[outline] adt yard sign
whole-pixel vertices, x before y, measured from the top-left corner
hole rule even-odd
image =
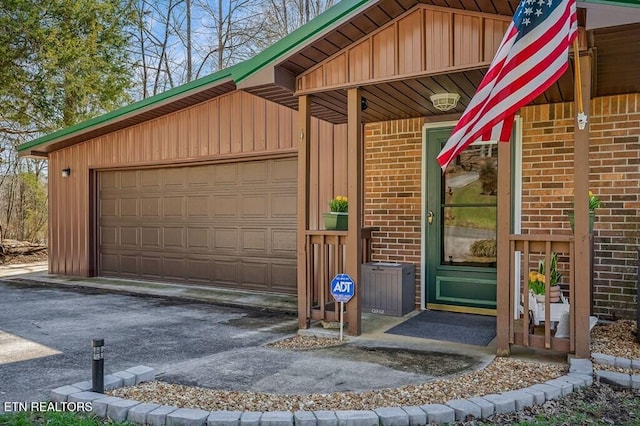
[[[334,298],[337,302],[341,302],[346,303],[354,296],[355,286],[354,282],[348,274],[337,274],[331,282],[331,293]]]
[[[335,300],[340,303],[340,341],[344,340],[343,339],[344,313],[344,303],[348,302],[353,297],[355,289],[355,284],[348,274],[337,274],[331,282],[331,293]]]

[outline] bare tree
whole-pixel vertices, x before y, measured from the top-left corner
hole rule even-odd
[[[197,76],[206,71],[216,71],[227,67],[250,57],[256,52],[256,40],[261,37],[261,31],[264,23],[259,19],[259,11],[258,6],[261,2],[254,0],[199,0],[198,5],[203,12],[201,24],[206,31],[212,35],[205,46],[201,47],[200,54],[202,60],[198,68]]]
[[[22,159],[18,157],[14,146],[27,141],[31,137],[29,131],[21,135],[15,132],[10,136],[5,135],[0,146],[0,248],[4,238],[41,242],[46,240],[47,207],[46,186],[46,160]]]
[[[136,26],[132,30],[135,40],[131,47],[131,56],[135,61],[140,85],[136,96],[144,98],[224,68],[251,57],[335,4],[333,0],[133,0],[135,4],[136,16]]]
[[[132,31],[132,45],[137,47],[139,50],[139,54],[134,53],[136,49],[132,49],[131,54],[134,56],[139,57],[139,67],[138,67],[140,83],[139,85],[142,91],[142,98],[147,98],[149,95],[149,67],[148,63],[149,59],[147,50],[149,42],[149,37],[147,33],[146,21],[145,18],[150,11],[146,0],[139,0],[135,2],[133,7],[135,15],[135,27]]]
[[[192,65],[193,65],[192,52],[192,44],[191,23],[192,19],[191,10],[191,0],[185,0],[186,10],[186,37],[187,69],[187,81],[191,81],[193,76]]]
[[[164,91],[184,82],[181,78],[175,79],[174,74],[178,68],[178,64],[182,65],[183,61],[178,59],[182,54],[180,46],[179,30],[176,26],[176,12],[185,0],[136,0],[134,7],[136,18],[135,28],[131,29],[132,41],[130,48],[130,56],[136,66],[139,82],[135,96],[144,98]]]
[[[334,0],[269,0],[262,3],[262,13],[265,23],[263,37],[258,41],[259,48],[263,49],[277,41],[296,29],[305,24],[335,4]]]

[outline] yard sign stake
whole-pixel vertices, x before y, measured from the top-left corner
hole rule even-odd
[[[353,297],[355,289],[355,284],[349,275],[344,273],[340,274],[337,274],[331,282],[331,293],[335,300],[340,303],[340,314],[339,318],[340,322],[340,341],[343,341],[344,313],[344,303],[349,301]]]

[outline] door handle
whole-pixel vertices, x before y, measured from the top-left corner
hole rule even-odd
[[[429,210],[427,217],[428,224],[432,225],[434,218],[434,214],[432,210]]]

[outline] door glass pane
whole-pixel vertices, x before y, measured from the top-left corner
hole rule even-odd
[[[496,142],[484,142],[471,145],[448,168],[442,179],[441,210],[442,235],[441,260],[442,265],[476,266],[495,267],[496,257],[497,155]]]

